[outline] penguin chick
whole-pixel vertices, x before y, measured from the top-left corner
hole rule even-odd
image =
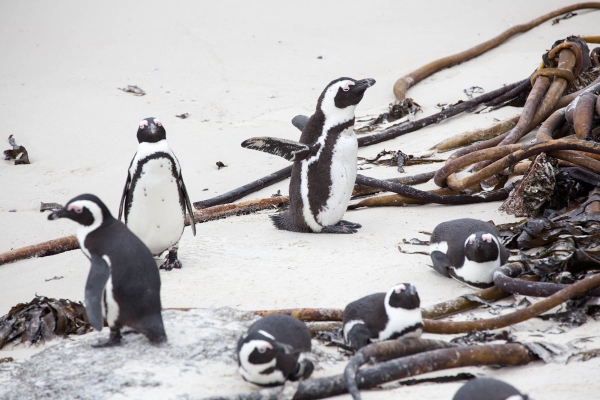
[[[447,277],[451,277],[469,286],[480,288],[487,288],[493,286],[493,274],[501,266],[506,263],[510,253],[500,242],[499,233],[495,226],[487,222],[474,219],[464,218],[441,223],[435,228],[431,236],[430,245],[430,254],[434,269]]]
[[[120,328],[127,326],[145,335],[151,343],[160,343],[167,340],[161,315],[160,278],[153,256],[141,240],[137,237],[122,223],[114,218],[103,202],[96,195],[84,194],[70,200],[65,207],[50,214],[48,220],[68,218],[80,224],[77,230],[77,237],[80,248],[92,262],[85,289],[85,301],[86,313],[91,325],[97,330],[102,330],[104,316],[110,328],[110,335],[107,342],[100,342],[93,347],[111,346],[119,344],[121,339]]]
[[[476,378],[469,381],[458,390],[452,400],[478,400],[482,399],[489,400],[529,400],[528,396],[520,393],[516,388],[502,381],[490,378]]]
[[[302,358],[301,352],[311,352],[311,339],[309,330],[303,322],[286,315],[269,315],[258,320],[249,328],[248,332],[239,339],[237,349],[239,364],[239,372],[245,380],[261,386],[270,386],[281,385],[288,379],[292,381],[309,378],[314,368],[312,362]]]
[[[344,340],[351,348],[358,350],[372,342],[403,337],[420,337],[423,330],[423,324],[420,306],[420,300],[416,289],[412,284],[404,283],[393,286],[387,293],[378,293],[366,296],[347,305],[344,311],[343,332]]]
[[[271,217],[275,226],[280,229],[298,232],[333,233],[355,233],[362,225],[341,219],[347,208],[355,182],[357,170],[357,154],[358,144],[354,130],[355,108],[362,99],[366,89],[375,84],[375,80],[371,79],[356,80],[349,78],[340,78],[329,83],[318,99],[315,113],[305,122],[301,121],[295,126],[303,126],[300,142],[268,137],[248,138],[241,146],[277,155],[293,162],[289,191],[290,205],[288,210]]]
[[[178,244],[184,230],[186,211],[190,214],[192,232],[195,236],[196,232],[191,203],[183,179],[179,162],[167,143],[165,130],[161,122],[155,118],[146,118],[140,122],[137,133],[138,149],[130,164],[126,183],[122,195],[118,217],[120,221],[124,211],[125,225],[146,244],[154,256],[158,256],[166,250],[169,250],[165,261],[159,268],[169,270],[182,267],[182,263],[177,259]]]

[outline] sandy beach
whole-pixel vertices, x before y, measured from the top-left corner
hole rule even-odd
[[[412,2],[385,1],[283,2],[265,1],[246,3],[197,1],[161,2],[155,0],[120,2],[0,2],[0,51],[0,95],[1,139],[11,135],[28,150],[31,164],[15,166],[9,160],[0,162],[0,252],[74,234],[76,227],[72,220],[47,221],[47,213],[39,213],[40,202],[63,203],[80,193],[96,193],[116,216],[130,161],[137,150],[137,123],[145,117],[158,117],[166,128],[168,142],[179,159],[191,201],[209,199],[289,165],[285,159],[240,147],[242,141],[253,136],[274,136],[297,141],[300,132],[289,123],[296,114],[312,115],[319,93],[331,80],[344,76],[376,79],[355,112],[358,117],[380,114],[395,100],[391,87],[396,79],[437,58],[462,51],[519,24],[571,3],[557,0],[461,2],[457,0]],[[271,224],[268,211],[199,224],[195,238],[187,228],[180,244],[181,270],[161,271],[163,307],[229,308],[244,310],[308,307],[342,308],[349,302],[367,294],[385,291],[400,281],[415,284],[424,307],[473,291],[432,271],[428,256],[403,254],[397,250],[403,238],[428,238],[419,231],[430,231],[440,222],[465,216],[502,223],[518,220],[497,210],[500,202],[465,206],[430,205],[349,210],[344,218],[364,226],[354,235],[320,235],[277,231]],[[554,25],[549,21],[466,63],[441,71],[410,89],[407,95],[423,106],[418,118],[435,113],[437,104],[466,100],[464,89],[477,85],[489,91],[528,77],[554,42],[570,35],[596,35],[600,11],[580,10],[577,16]],[[53,256],[26,260],[0,266],[0,315],[37,295],[83,301],[89,262],[79,250]],[[597,358],[584,362],[544,364],[541,360],[524,367],[463,369],[477,375],[493,376],[511,383],[535,399],[591,399],[597,396],[600,384],[593,376],[600,363]],[[92,394],[90,398],[190,398],[256,390],[235,373],[236,363],[224,359],[198,361],[203,373],[186,372],[177,388],[178,373],[171,371],[158,385],[170,380],[174,389],[153,391],[151,387]],[[359,157],[370,157],[385,149],[420,153],[449,136],[519,114],[520,108],[506,107],[490,113],[465,114],[390,141],[359,149]],[[419,385],[364,392],[364,399],[450,399],[461,383]],[[7,346],[0,351],[0,357],[14,357],[20,365],[45,347]],[[598,338],[600,322],[590,321],[555,337]],[[402,176],[395,167],[373,166],[358,172],[378,179]],[[248,199],[288,193],[289,179],[250,195]],[[346,361],[326,361],[314,376],[321,377],[341,372]],[[513,332],[549,330],[552,323],[535,321],[513,327]],[[404,176],[437,169],[440,164],[407,167]],[[136,84],[148,94],[140,97],[117,89]],[[9,382],[13,369],[0,370],[0,382]],[[401,245],[408,250],[425,250],[414,246]],[[435,189],[432,182],[417,187]],[[175,117],[189,112],[187,120]],[[217,169],[218,160],[228,167]]]

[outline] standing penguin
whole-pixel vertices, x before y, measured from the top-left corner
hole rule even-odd
[[[276,227],[280,229],[299,232],[354,233],[362,225],[342,220],[341,219],[347,208],[355,182],[357,170],[357,140],[354,130],[355,108],[362,99],[366,89],[375,84],[375,80],[371,79],[356,80],[349,78],[340,78],[331,82],[320,95],[315,112],[305,124],[299,142],[267,137],[250,138],[242,143],[242,147],[254,149],[277,155],[294,162],[289,189],[290,209],[271,217]]]
[[[177,259],[178,244],[184,230],[186,210],[189,213],[192,231],[195,237],[196,232],[191,203],[183,179],[179,162],[167,143],[165,130],[161,122],[155,118],[146,118],[140,122],[137,133],[138,149],[129,167],[127,179],[121,199],[118,218],[120,221],[124,211],[125,225],[141,239],[155,256],[159,256],[163,251],[168,250],[168,254],[160,269],[169,270],[182,267],[182,263]]]
[[[161,314],[160,288],[161,284],[159,273],[151,253],[141,240],[132,233],[125,225],[113,218],[109,210],[99,198],[90,194],[84,194],[71,199],[65,207],[50,214],[47,219],[68,218],[80,224],[77,231],[78,242],[83,252],[92,262],[85,289],[86,312],[91,325],[97,330],[102,330],[104,316],[110,328],[110,335],[107,342],[101,342],[92,346],[99,347],[118,345],[121,339],[120,328],[127,326],[143,334],[153,343],[159,343],[167,341]]]
[[[467,285],[478,288],[487,288],[493,286],[493,273],[501,266],[506,263],[510,253],[500,242],[499,233],[495,226],[487,222],[468,218],[464,218],[441,223],[434,229],[430,241],[430,254],[435,270],[447,277],[451,277]]]
[[[351,348],[358,350],[371,342],[406,337],[420,337],[423,330],[423,324],[418,293],[413,285],[406,283],[393,286],[387,293],[378,293],[366,296],[347,305],[344,311],[343,332],[344,340]]]
[[[489,400],[528,400],[529,396],[522,394],[514,387],[502,381],[490,378],[476,378],[469,381],[458,390],[452,400],[478,400],[482,399]]]
[[[298,361],[302,352],[311,352],[311,339],[309,330],[304,323],[290,316],[274,314],[264,317],[254,323],[244,335],[239,339],[237,349],[239,364],[239,372],[245,380],[263,386],[281,385],[288,379],[294,381],[309,378],[314,368],[312,362],[306,359]]]

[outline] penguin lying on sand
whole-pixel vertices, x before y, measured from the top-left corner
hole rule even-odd
[[[305,124],[299,142],[269,137],[250,138],[242,143],[242,147],[258,150],[277,155],[294,162],[289,190],[290,206],[288,210],[271,217],[276,227],[280,229],[299,232],[354,233],[362,225],[341,220],[347,208],[355,182],[357,170],[357,152],[358,146],[354,128],[354,111],[357,104],[362,100],[365,90],[376,83],[374,79],[355,80],[350,78],[340,78],[331,82],[320,95],[315,112]]]
[[[421,337],[423,326],[419,297],[415,287],[407,283],[395,285],[386,293],[378,293],[367,296],[348,304],[344,311],[343,332],[344,340],[351,348],[358,350],[372,342],[403,337]]]
[[[447,277],[451,277],[470,286],[478,288],[487,288],[493,286],[493,273],[506,262],[510,254],[508,250],[500,243],[499,233],[495,226],[487,222],[468,218],[464,218],[441,223],[434,229],[430,241],[430,254],[435,270]]]
[[[303,322],[286,315],[269,315],[255,322],[239,340],[237,349],[239,364],[239,372],[245,380],[263,386],[281,385],[288,379],[294,381],[309,378],[314,368],[312,362],[308,360],[298,361],[302,352],[311,352],[311,339],[309,330]]]
[[[502,381],[490,378],[476,378],[469,381],[458,390],[452,400],[479,400],[483,399],[488,400],[529,400],[528,396],[520,393],[516,388]]]
[[[143,242],[130,231],[124,224],[113,218],[109,210],[99,198],[90,194],[84,194],[71,199],[65,207],[50,214],[47,219],[68,218],[80,224],[77,231],[77,237],[81,250],[92,262],[85,289],[85,298],[86,312],[91,325],[97,330],[102,330],[104,315],[110,328],[109,341],[97,343],[94,347],[112,346],[120,343],[121,338],[120,329],[127,326],[143,334],[153,343],[160,343],[167,340],[161,315],[160,278],[153,256]]]
[[[160,269],[170,270],[174,268],[182,268],[182,263],[177,259],[178,243],[184,231],[186,209],[192,221],[191,228],[194,235],[196,235],[195,222],[193,222],[193,211],[183,179],[179,162],[167,143],[165,130],[161,122],[154,118],[146,118],[140,122],[137,133],[138,149],[129,167],[127,180],[122,195],[118,217],[120,221],[124,211],[125,225],[146,244],[154,256],[158,256],[166,250],[170,251]]]

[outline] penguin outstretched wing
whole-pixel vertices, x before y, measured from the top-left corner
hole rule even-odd
[[[245,140],[241,145],[243,147],[261,151],[282,157],[289,161],[300,161],[305,159],[310,155],[316,153],[320,145],[315,145],[311,146],[294,141],[279,138],[267,137],[258,137]]]
[[[433,268],[438,272],[446,277],[450,277],[448,270],[453,265],[448,258],[443,252],[439,251],[434,251],[430,254],[433,264]]]
[[[123,214],[123,211],[125,211],[125,215],[129,214],[128,213],[128,206],[124,203],[126,203],[126,198],[130,188],[131,182],[131,176],[128,171],[128,174],[127,179],[125,184],[120,202],[119,210],[118,215],[118,219],[120,222]]]
[[[179,176],[178,183],[184,197],[185,207],[186,210],[189,215],[190,220],[190,224],[194,237],[196,234],[196,230],[195,226],[194,215],[191,202],[181,174],[179,174]]]
[[[91,325],[97,330],[101,331],[103,326],[102,303],[102,297],[105,287],[110,275],[109,267],[106,261],[102,258],[92,253],[91,258],[91,266],[86,285],[85,292],[86,313]]]

